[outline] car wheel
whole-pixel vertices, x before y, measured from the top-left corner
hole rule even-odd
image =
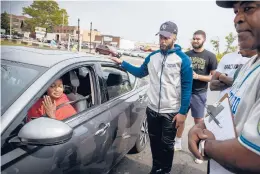
[[[149,137],[148,132],[148,127],[147,118],[146,116],[143,120],[143,121],[141,125],[140,132],[137,138],[135,145],[131,151],[133,153],[139,153],[144,150],[144,149],[146,146],[148,142]]]

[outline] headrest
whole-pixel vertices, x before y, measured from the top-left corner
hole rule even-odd
[[[71,85],[74,87],[79,87],[79,83],[80,85],[79,80],[77,76],[75,71],[70,71],[69,73]]]
[[[108,76],[107,82],[107,86],[116,86],[121,84],[122,82],[122,76],[118,74],[116,74],[110,73]]]

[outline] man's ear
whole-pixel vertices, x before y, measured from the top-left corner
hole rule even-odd
[[[177,36],[178,35],[174,34],[173,34],[172,38],[173,36],[173,41],[176,42],[177,38]]]

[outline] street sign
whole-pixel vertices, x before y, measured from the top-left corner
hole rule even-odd
[[[114,38],[105,36],[103,37],[103,41],[108,42],[112,42],[112,39]]]
[[[46,32],[46,28],[39,27],[35,27],[36,38],[37,38],[41,39],[45,37]]]

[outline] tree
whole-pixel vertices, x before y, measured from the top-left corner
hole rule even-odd
[[[9,16],[7,12],[5,12],[1,14],[1,29],[5,29],[7,34],[8,33],[10,32],[10,20]]]
[[[211,42],[212,46],[213,44],[214,49],[216,52],[216,56],[218,61],[220,61],[222,57],[226,54],[233,52],[235,52],[236,51],[238,47],[237,46],[233,46],[234,41],[236,40],[237,36],[232,33],[229,33],[225,38],[226,43],[226,47],[224,52],[220,52],[220,47],[219,40],[216,40],[212,39]]]
[[[225,52],[223,53],[225,54],[236,51],[238,47],[236,46],[232,46],[232,45],[237,38],[237,36],[235,35],[232,34],[234,33],[229,33],[229,35],[225,37],[226,43],[227,43]]]
[[[45,1],[41,1],[35,0],[30,6],[26,7],[23,8],[23,12],[24,16],[26,14],[30,16],[31,18],[25,20],[25,22],[29,27],[31,31],[34,31],[35,27],[42,27],[47,29],[47,32],[52,32],[54,28],[54,26],[61,26],[64,21],[64,25],[68,25],[68,17],[69,17],[66,10],[64,9],[60,9],[58,4],[56,1],[50,0]],[[63,22],[63,18],[64,16],[64,20]]]

